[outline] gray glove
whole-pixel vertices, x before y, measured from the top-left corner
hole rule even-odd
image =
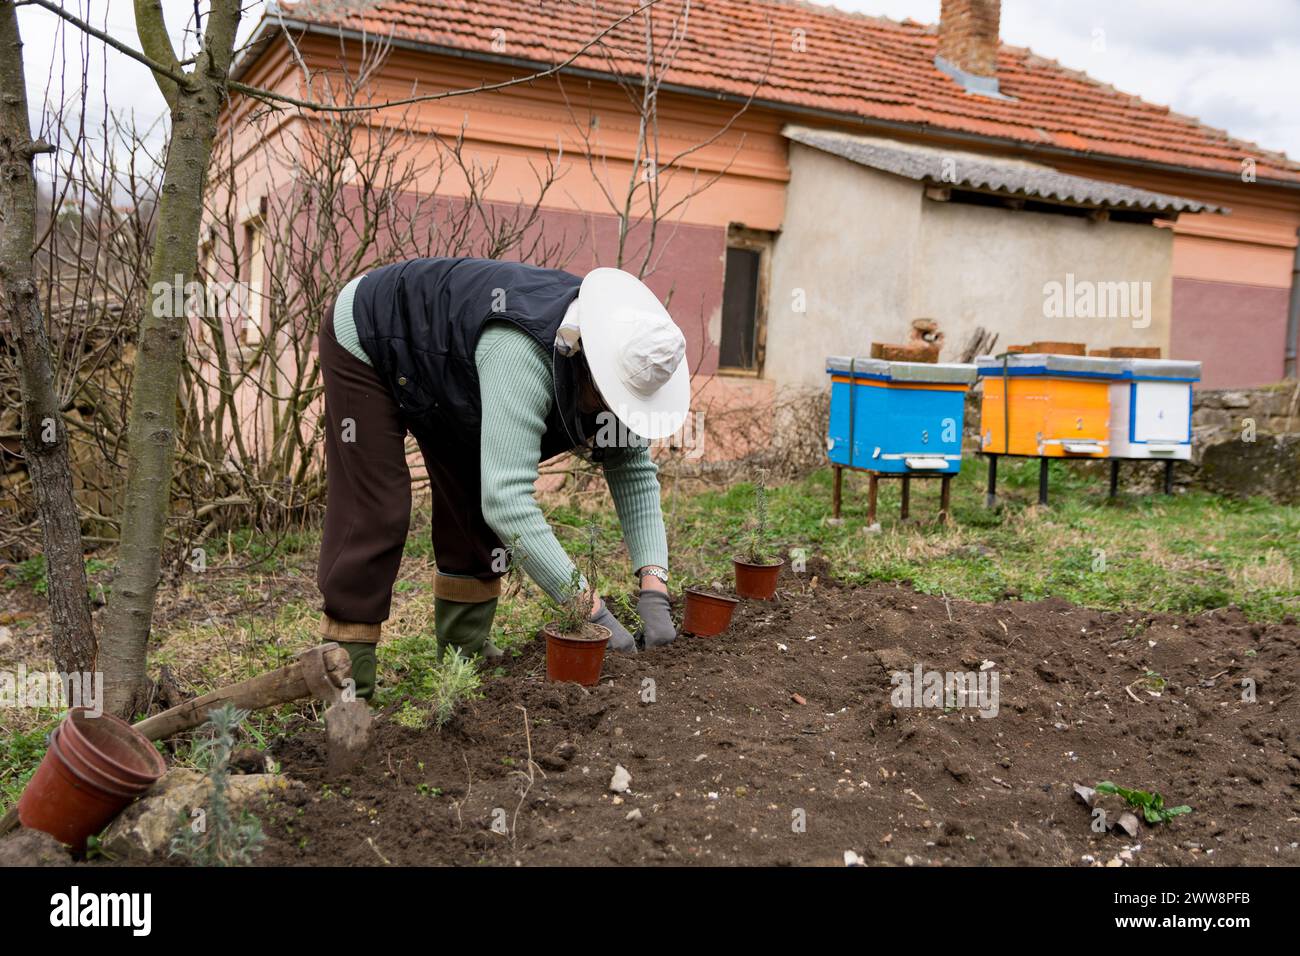
[[[642,631],[644,646],[647,650],[671,643],[677,635],[672,619],[669,600],[667,594],[659,591],[642,589],[639,594],[637,605],[637,612],[642,622]]]
[[[602,626],[610,630],[611,636],[607,647],[614,651],[624,653],[637,653],[636,643],[632,636],[618,621],[610,611],[606,602],[602,600],[600,610],[589,618],[592,623]]]

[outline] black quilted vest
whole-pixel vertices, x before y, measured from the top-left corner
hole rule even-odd
[[[481,403],[474,352],[486,322],[506,319],[533,337],[553,360],[553,399],[542,444],[542,460],[576,447],[595,430],[595,417],[579,415],[576,361],[555,354],[553,342],[568,306],[578,294],[581,280],[568,273],[512,262],[465,258],[417,258],[385,266],[367,273],[358,286],[352,308],[360,344],[391,393],[412,432],[436,445],[449,442],[478,450],[481,421]]]

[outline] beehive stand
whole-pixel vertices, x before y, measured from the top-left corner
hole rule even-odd
[[[944,523],[948,520],[950,508],[950,484],[953,474],[927,474],[923,473],[907,474],[888,473],[856,468],[852,470],[865,471],[868,476],[868,509],[867,520],[869,525],[874,525],[877,521],[879,481],[883,478],[896,478],[901,480],[900,519],[907,520],[910,516],[910,484],[912,479],[939,479],[941,483],[939,521]],[[838,520],[841,516],[843,472],[847,466],[833,465],[833,517]]]
[[[997,503],[997,482],[998,462],[999,458],[1036,458],[1039,462],[1039,476],[1038,503],[1044,506],[1048,505],[1049,473],[1049,465],[1050,459],[1044,456],[1030,456],[996,453],[981,452],[988,461],[988,472],[985,501],[986,507],[991,508],[995,507]]]
[[[1110,462],[1110,472],[1108,498],[1116,498],[1118,491],[1121,458],[1112,458]],[[1163,460],[1163,494],[1172,496],[1173,490],[1174,458]]]
[[[868,524],[877,522],[880,479],[896,478],[902,482],[900,518],[910,518],[911,482],[913,478],[941,480],[939,521],[947,521],[950,511],[950,482],[960,469],[962,426],[966,393],[976,374],[972,365],[890,361],[878,358],[832,356],[826,363],[832,382],[828,451],[833,470],[833,518],[841,517],[844,470],[862,471],[868,475]]]

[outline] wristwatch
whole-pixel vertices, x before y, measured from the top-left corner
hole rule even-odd
[[[661,567],[648,565],[640,569],[637,575],[638,582],[644,575],[650,575],[657,578],[667,585],[669,576],[667,570]]]

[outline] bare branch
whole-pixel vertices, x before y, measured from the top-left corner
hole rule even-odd
[[[162,79],[168,80],[183,88],[189,89],[193,82],[179,68],[179,64],[174,68],[151,58],[74,15],[50,0],[25,0],[25,3],[43,8],[55,14],[87,34],[99,40],[114,49],[142,63],[154,72],[160,79],[160,88]]]
[[[661,0],[646,0],[641,5],[614,21],[590,38],[568,57],[548,68],[526,76],[465,89],[418,95],[376,103],[334,104],[302,99],[262,89],[235,81],[229,82],[230,89],[272,103],[279,103],[311,111],[339,113],[369,111],[436,101],[455,97],[499,90],[544,79],[562,72],[620,26],[656,5]],[[43,4],[47,0],[32,0]]]
[[[144,55],[152,61],[165,67],[169,76],[155,72],[155,79],[168,105],[174,108],[177,100],[177,83],[169,74],[180,74],[181,70],[168,33],[160,0],[134,0],[136,28]]]
[[[550,67],[528,75],[494,83],[486,83],[475,87],[418,95],[375,103],[331,103],[299,98],[230,80],[227,88],[271,104],[281,104],[319,113],[368,112],[500,90],[537,81],[559,74],[622,25],[657,4],[661,0],[646,0],[641,5],[611,23],[590,38],[569,56]],[[23,0],[27,4],[38,6],[51,12],[121,53],[143,64],[152,71],[170,105],[175,94],[172,84],[188,90],[193,88],[193,79],[183,72],[166,36],[165,24],[160,28],[167,48],[157,48],[154,24],[147,19],[157,14],[157,23],[162,24],[160,0],[137,0],[137,26],[145,52],[138,51],[64,9],[52,0]]]

